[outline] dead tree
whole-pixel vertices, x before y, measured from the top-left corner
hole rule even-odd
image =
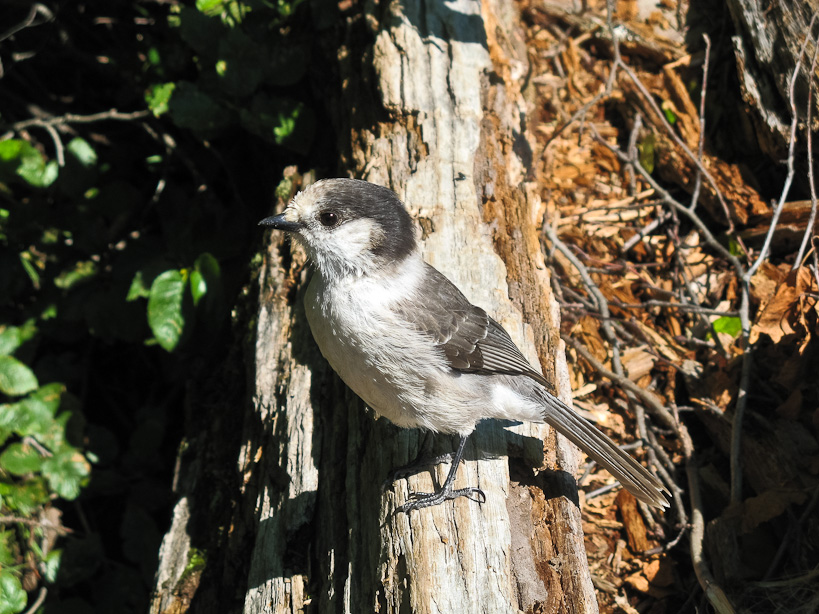
[[[484,423],[472,437],[456,484],[479,485],[488,498],[482,506],[464,498],[407,515],[391,513],[413,491],[428,491],[447,474],[446,464],[381,490],[387,471],[414,458],[422,439],[418,432],[401,430],[373,416],[327,367],[313,342],[300,304],[309,270],[299,252],[275,234],[266,245],[259,281],[259,306],[249,370],[250,408],[222,408],[222,429],[230,420],[243,421],[237,457],[227,469],[240,473],[232,501],[207,499],[217,486],[202,473],[207,454],[215,455],[220,429],[211,428],[186,463],[173,525],[164,540],[152,612],[257,612],[597,612],[597,605],[585,556],[574,475],[579,458],[576,450],[542,425]],[[392,188],[405,201],[418,225],[425,257],[505,326],[524,353],[552,379],[565,401],[571,393],[558,329],[559,318],[537,236],[543,211],[527,173],[532,163],[521,84],[528,69],[515,5],[507,0],[367,3],[363,13],[350,19],[338,54],[338,90],[333,100],[342,155],[341,172]],[[439,436],[435,450],[451,450],[451,442]],[[211,533],[201,538],[203,522]]]
[[[816,31],[814,16],[819,8],[819,3],[814,0],[800,1],[788,0],[770,5],[754,0],[728,0],[727,4],[737,33],[732,39],[743,100],[749,108],[757,142],[765,153],[777,161],[786,158],[790,136],[791,111],[789,103],[791,74],[800,62],[801,69],[795,84],[795,99],[797,112],[803,121],[806,117],[809,84],[816,80],[811,59],[815,52],[815,43],[806,45],[806,39],[812,39]],[[814,96],[811,113],[814,118],[818,116],[815,106],[818,100]]]

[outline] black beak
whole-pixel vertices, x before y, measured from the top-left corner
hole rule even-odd
[[[293,222],[290,222],[284,219],[284,214],[265,218],[257,224],[261,226],[268,226],[274,229],[289,232],[298,232],[301,228],[301,224]]]

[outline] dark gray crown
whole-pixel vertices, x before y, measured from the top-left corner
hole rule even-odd
[[[320,210],[336,212],[341,218],[341,224],[359,218],[367,218],[376,222],[383,231],[383,236],[378,244],[371,250],[377,255],[389,260],[400,260],[416,250],[416,243],[413,222],[405,207],[394,192],[386,188],[362,180],[338,178],[320,182],[322,194],[319,200]]]

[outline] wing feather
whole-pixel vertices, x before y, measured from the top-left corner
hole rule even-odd
[[[481,308],[471,304],[450,281],[430,265],[426,265],[426,272],[423,284],[427,300],[405,299],[394,306],[395,311],[404,319],[411,322],[421,331],[429,335],[443,352],[450,368],[462,372],[492,374],[523,375],[530,377],[553,392],[553,386],[541,374],[535,371],[500,324],[493,319]]]

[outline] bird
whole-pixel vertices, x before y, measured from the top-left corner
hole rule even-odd
[[[453,485],[467,439],[479,421],[489,418],[547,423],[607,470],[639,500],[656,507],[668,507],[662,482],[556,396],[550,382],[527,361],[504,328],[483,309],[472,304],[448,278],[423,260],[413,219],[394,191],[360,179],[331,178],[314,182],[295,195],[281,214],[262,219],[259,225],[282,231],[304,247],[314,270],[303,299],[306,317],[319,350],[340,378],[373,410],[397,426],[453,435],[459,438],[445,482],[433,493],[414,493],[395,512],[411,512],[463,496],[480,501],[486,497],[478,487],[455,489]]]

